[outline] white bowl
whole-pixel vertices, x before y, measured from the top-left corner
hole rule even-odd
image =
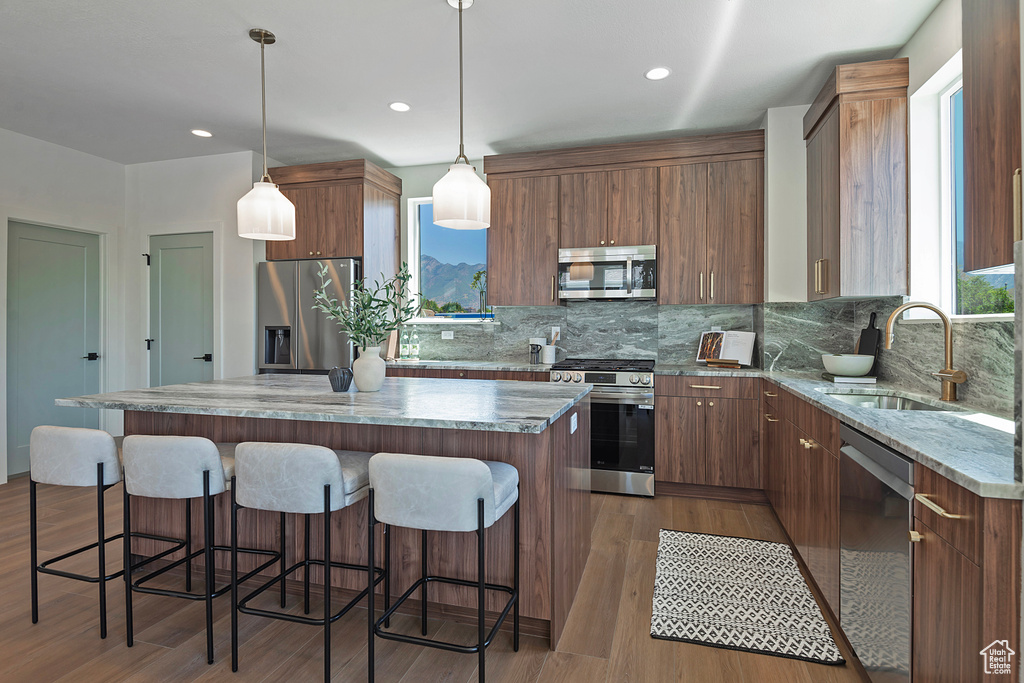
[[[822,356],[822,361],[827,372],[839,376],[855,377],[866,375],[871,369],[875,361],[875,357],[871,355],[857,354],[827,354]]]

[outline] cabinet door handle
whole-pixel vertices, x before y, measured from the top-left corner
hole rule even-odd
[[[615,244],[615,240],[610,240],[610,245],[614,245]]]
[[[949,519],[964,519],[964,515],[950,513],[931,500],[924,494],[920,493],[916,493],[914,497],[918,501],[941,517]]]
[[[817,444],[811,440],[807,440],[800,437],[799,441],[804,448],[809,450],[815,448]]]
[[[311,250],[309,253],[310,257],[311,255],[312,257],[313,253]]]
[[[766,391],[764,391],[764,395],[767,397],[771,397],[773,398],[779,396],[775,393],[773,393]]]
[[[915,530],[910,530],[908,533],[909,541],[913,543],[921,542],[923,539],[923,535],[919,532]]]
[[[697,401],[696,405],[698,406],[702,406],[702,402],[701,401]]]
[[[820,259],[817,259],[814,264],[814,294],[821,294],[820,275]]]
[[[551,302],[555,301],[555,284],[556,278],[553,274],[551,277]]]
[[[704,274],[702,270],[699,277],[699,289],[700,287],[699,296],[700,300],[704,300]]]
[[[605,240],[600,240],[600,245],[605,245]]]
[[[713,407],[714,405],[714,403],[713,402],[709,402],[709,407]]]
[[[821,294],[827,294],[829,291],[829,271],[828,273],[829,260],[824,257],[821,261]]]
[[[771,415],[767,414],[765,414],[765,418],[767,421],[773,423],[778,422],[781,420],[772,417]]]
[[[710,299],[713,300],[714,298],[714,271],[710,271]]]
[[[690,387],[692,389],[706,389],[717,390],[721,389],[721,386],[715,385],[703,385],[691,384]]]

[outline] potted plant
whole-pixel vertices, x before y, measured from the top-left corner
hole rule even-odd
[[[479,307],[480,317],[484,319],[486,312],[486,285],[487,275],[486,270],[480,270],[475,273],[471,282],[470,286],[479,292]]]
[[[360,348],[360,356],[352,363],[352,372],[357,389],[362,392],[378,391],[382,386],[386,371],[386,363],[380,356],[380,347],[387,339],[390,333],[415,317],[419,308],[409,301],[408,286],[410,275],[407,263],[403,263],[398,273],[382,282],[375,281],[370,289],[365,278],[354,283],[348,302],[340,302],[327,294],[326,288],[332,282],[327,276],[328,268],[321,261],[319,275],[321,285],[314,293],[314,308],[324,312],[329,320],[335,320],[341,330]]]

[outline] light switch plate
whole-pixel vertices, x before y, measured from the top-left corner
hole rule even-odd
[[[560,326],[552,326],[551,331],[551,343],[553,344],[560,339]]]
[[[570,422],[571,434],[577,432],[578,422],[578,413],[573,413],[570,418]]]
[[[453,340],[454,336],[454,332],[450,330],[446,330],[441,332],[441,340]]]

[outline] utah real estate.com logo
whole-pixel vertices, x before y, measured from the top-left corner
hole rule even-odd
[[[980,651],[980,655],[984,658],[984,673],[987,675],[1007,675],[1011,674],[1012,668],[1012,658],[1015,653],[1010,647],[1007,640],[996,640]]]

